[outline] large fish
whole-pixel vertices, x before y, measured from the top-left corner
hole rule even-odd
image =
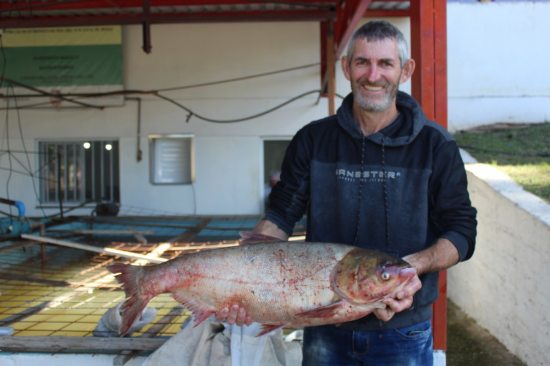
[[[122,283],[126,294],[126,299],[122,307],[123,320],[120,329],[120,334],[125,335],[151,299],[162,293],[169,293],[193,313],[197,325],[218,311],[233,304],[239,304],[253,320],[263,325],[260,335],[280,327],[299,327],[341,323],[361,318],[379,307],[385,307],[381,300],[393,295],[407,283],[417,272],[404,261],[379,252],[340,244],[279,242],[252,244],[185,254],[164,263],[147,266],[138,266],[116,263],[109,267],[110,271],[117,274],[118,281]]]

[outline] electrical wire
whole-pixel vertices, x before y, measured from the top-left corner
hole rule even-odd
[[[15,96],[14,85],[38,93],[30,95],[23,95],[26,97],[41,97],[48,96],[52,98],[57,98],[84,107],[89,108],[104,109],[101,107],[81,102],[76,99],[83,97],[89,98],[116,95],[147,94],[151,95],[175,105],[182,109],[188,113],[187,122],[194,116],[199,119],[207,122],[216,123],[234,123],[241,122],[257,118],[273,112],[299,99],[312,94],[320,94],[322,90],[312,90],[293,97],[277,105],[262,112],[241,118],[229,119],[217,119],[211,118],[198,114],[181,103],[161,93],[203,87],[212,86],[227,83],[236,82],[304,69],[317,66],[320,63],[314,63],[288,68],[250,75],[216,81],[188,85],[175,87],[163,88],[155,90],[124,90],[101,93],[90,93],[84,94],[80,93],[54,94],[46,91],[5,77],[6,59],[3,45],[0,43],[3,59],[2,73],[0,76],[0,85],[3,85],[5,81],[9,84],[8,89],[6,107],[6,117],[7,141],[9,138],[9,109],[16,109],[20,136],[23,140],[23,131],[21,125],[20,109],[36,107],[50,104],[47,102],[42,102],[31,105],[21,106],[17,103],[17,98],[23,96],[20,94]],[[35,178],[41,179],[39,172],[44,168],[39,168],[35,174],[30,167],[29,153],[23,141],[23,153],[25,154],[29,166],[29,170],[17,157],[16,160],[27,172],[17,172],[30,176],[33,182],[33,189],[38,201],[40,201],[35,182]],[[10,166],[9,165],[10,178],[15,171],[12,164],[12,155],[15,151],[11,151],[8,141],[8,151]],[[53,215],[47,216],[42,208],[43,217],[55,217],[63,213],[57,213]],[[85,205],[89,202],[85,202],[81,205],[62,212],[65,213]],[[14,105],[10,105],[10,89],[12,93],[11,97],[15,100]],[[0,171],[6,169],[0,167]],[[8,191],[10,187],[6,187]]]
[[[29,155],[26,145],[23,132],[21,120],[20,111],[17,104],[17,100],[18,99],[14,98],[15,109],[17,114],[17,123],[22,146],[23,148],[25,158],[26,156],[28,167],[28,171],[30,175],[34,193],[36,198],[39,203],[40,199],[36,184],[35,178],[32,172],[32,166]],[[41,208],[43,215],[45,215],[45,210]],[[24,168],[26,167],[20,162],[18,163]],[[13,92],[13,85],[12,90]]]
[[[34,87],[24,83],[7,78],[4,76],[2,76],[1,79],[9,83],[13,86],[13,85],[21,87],[35,92],[43,96],[47,96],[51,98],[57,99],[82,106],[83,107],[93,108],[98,109],[102,109],[105,107],[93,105],[88,103],[81,102],[77,100],[67,97],[63,94],[59,93],[54,93],[48,92],[39,88]],[[13,98],[18,98],[14,93]]]
[[[215,119],[206,117],[198,114],[194,112],[190,109],[182,104],[170,98],[166,97],[159,93],[154,94],[162,99],[167,101],[179,107],[189,113],[187,118],[187,122],[189,122],[190,118],[194,116],[199,119],[207,122],[218,123],[234,123],[241,122],[257,118],[263,116],[283,107],[299,99],[311,94],[316,94],[321,92],[321,90],[313,90],[306,92],[292,98],[263,112],[252,115],[245,117],[233,119]]]

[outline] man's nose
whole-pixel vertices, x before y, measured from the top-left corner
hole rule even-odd
[[[372,65],[366,69],[366,74],[364,75],[369,82],[375,82],[379,80],[380,76],[380,72],[379,68],[375,65]]]

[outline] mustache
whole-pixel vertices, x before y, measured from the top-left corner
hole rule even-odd
[[[383,81],[377,82],[371,82],[367,80],[361,79],[359,80],[358,81],[359,85],[363,86],[374,87],[385,87],[389,84],[388,83]]]

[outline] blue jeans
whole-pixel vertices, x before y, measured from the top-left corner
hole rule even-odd
[[[356,331],[335,326],[323,326],[306,328],[304,332],[304,352],[302,366],[433,366],[433,342],[431,322],[426,321],[411,326],[400,328],[369,331]]]

